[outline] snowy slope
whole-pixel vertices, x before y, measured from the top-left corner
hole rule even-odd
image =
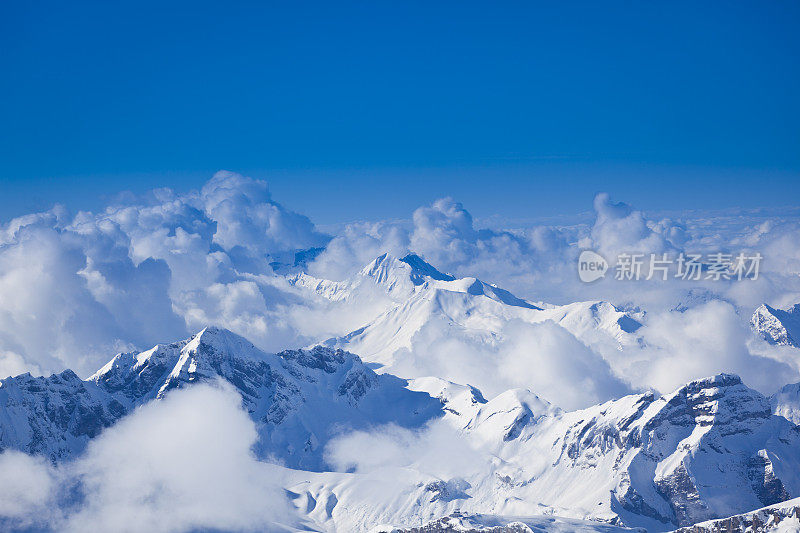
[[[800,497],[750,512],[721,519],[703,522],[690,527],[678,529],[675,533],[725,533],[737,531],[752,533],[797,533],[800,529]]]
[[[618,352],[624,346],[638,346],[641,342],[635,333],[641,324],[631,316],[602,301],[579,302],[561,306],[531,303],[495,286],[474,278],[457,278],[440,272],[414,254],[401,259],[384,254],[373,261],[352,278],[341,282],[322,280],[302,274],[291,279],[295,285],[334,302],[357,301],[357,295],[367,287],[379,290],[388,297],[385,309],[363,326],[348,334],[325,341],[324,346],[346,349],[358,354],[380,372],[392,373],[407,378],[423,377],[450,365],[469,365],[467,358],[471,353],[496,351],[505,339],[503,331],[506,326],[516,323],[535,324],[551,321],[600,353]],[[459,343],[468,348],[455,355],[436,347],[439,339],[449,346]],[[425,359],[426,365],[413,365],[408,362],[408,352]],[[471,383],[482,389],[493,390],[493,384],[479,381]],[[452,359],[460,356],[462,361]]]
[[[577,509],[595,509],[589,516],[606,516],[612,512],[631,525],[641,525],[655,530],[735,513],[734,509],[755,508],[780,501],[800,492],[800,431],[786,420],[771,414],[768,400],[742,384],[737,376],[722,375],[691,383],[660,399],[648,394],[630,396],[577,412],[567,413],[541,428],[521,435],[514,459],[542,453],[551,459],[546,470],[528,481],[527,491],[537,493],[540,500]]]
[[[800,424],[800,382],[793,384],[788,384],[770,398],[773,413],[784,417],[796,424]]]
[[[487,401],[474,389],[431,378],[411,381],[410,387],[428,391],[445,402],[445,421],[459,430],[464,440],[488,459],[478,471],[467,469],[460,475],[438,476],[426,463],[390,465],[367,472],[304,475],[290,474],[286,482],[301,508],[326,531],[362,531],[370,525],[418,527],[455,512],[504,516],[557,516],[666,531],[679,526],[753,509],[800,494],[800,430],[783,418],[771,415],[768,399],[743,385],[737,376],[721,375],[690,383],[662,399],[649,394],[634,395],[579,411],[562,412],[527,391],[512,391]]]
[[[291,278],[292,283],[333,301],[342,301],[353,297],[359,287],[367,285],[376,286],[389,295],[398,306],[392,306],[376,319],[378,323],[392,322],[399,323],[418,313],[425,315],[439,313],[466,327],[464,317],[473,317],[476,329],[485,329],[492,321],[519,318],[533,322],[553,320],[579,336],[599,329],[622,343],[634,343],[636,339],[630,336],[642,325],[625,313],[619,311],[606,302],[595,301],[575,303],[563,306],[532,303],[517,297],[505,290],[472,277],[457,279],[441,272],[415,254],[399,259],[384,253],[351,278],[340,282],[318,279],[303,273]],[[349,342],[356,343],[355,338],[366,336],[362,330],[348,335]],[[435,307],[419,312],[410,309],[425,306],[427,302],[435,302]],[[397,334],[404,339],[414,334],[412,330]],[[381,329],[373,323],[362,329]],[[360,356],[365,357],[367,352],[361,351]],[[486,317],[474,317],[483,313]],[[479,318],[485,324],[478,324]]]
[[[754,331],[770,343],[783,346],[791,346],[800,348],[800,303],[786,310],[778,309],[763,304],[756,309],[751,319],[751,325]]]
[[[289,277],[289,281],[296,286],[308,289],[331,301],[339,301],[352,299],[354,294],[363,286],[377,286],[396,301],[402,301],[414,294],[417,288],[428,280],[453,281],[454,277],[439,271],[414,254],[398,259],[388,254],[383,254],[367,265],[352,278],[339,282],[316,278],[305,273],[302,273]]]
[[[453,515],[433,521],[420,527],[400,528],[376,528],[373,533],[537,533],[541,532],[554,533],[618,533],[635,531],[628,528],[617,527],[601,523],[556,517],[503,517],[495,515],[465,515],[461,513],[454,513]]]
[[[611,520],[618,515],[626,524],[658,530],[735,513],[734,509],[750,509],[777,502],[800,493],[800,430],[783,418],[771,415],[768,399],[743,385],[737,376],[722,375],[690,383],[666,397],[656,398],[649,394],[633,395],[584,410],[543,417],[524,426],[514,439],[498,442],[494,452],[505,461],[495,472],[497,478],[505,480],[505,486],[485,487],[487,495],[504,503],[494,511],[503,514],[525,514],[515,499],[546,504],[565,516]]]

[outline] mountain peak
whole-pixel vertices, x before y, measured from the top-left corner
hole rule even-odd
[[[361,275],[372,278],[377,282],[395,284],[401,279],[410,281],[415,286],[421,285],[428,280],[451,281],[457,279],[451,275],[443,273],[414,253],[408,254],[402,258],[398,258],[388,253],[383,253],[361,270]]]
[[[680,397],[687,399],[693,405],[698,405],[713,401],[719,400],[729,395],[734,392],[737,394],[741,393],[748,396],[757,396],[764,399],[760,393],[747,387],[738,375],[732,374],[721,373],[716,375],[694,380],[684,385],[667,397],[674,398]]]
[[[400,260],[400,261],[407,264],[412,267],[413,276],[428,277],[440,281],[453,281],[457,278],[451,275],[443,273],[427,262],[418,255],[414,253],[410,253]]]
[[[259,351],[254,345],[239,335],[225,328],[214,326],[207,326],[189,339],[184,351],[195,350],[202,345],[213,347],[216,352],[223,354],[236,354],[249,353],[254,350]]]
[[[787,309],[779,309],[772,307],[765,303],[756,309],[751,319],[751,328],[769,343],[775,345],[800,347],[800,304],[796,304]]]
[[[735,374],[721,373],[715,375],[697,379],[690,382],[683,386],[682,389],[695,389],[700,390],[709,388],[728,387],[742,384],[741,377]]]
[[[664,397],[669,408],[663,412],[669,417],[674,417],[676,421],[681,418],[685,423],[690,419],[703,426],[715,424],[740,426],[744,428],[754,424],[758,420],[762,421],[771,417],[771,407],[768,399],[757,391],[746,386],[738,375],[723,373],[693,381],[681,387],[671,394]]]

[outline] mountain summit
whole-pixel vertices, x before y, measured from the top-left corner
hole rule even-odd
[[[756,332],[770,344],[800,348],[800,304],[797,304],[786,310],[773,308],[767,304],[763,304],[756,309],[751,319],[751,325]]]

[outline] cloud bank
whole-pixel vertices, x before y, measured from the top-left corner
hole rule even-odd
[[[644,350],[625,354],[588,347],[548,327],[510,327],[504,334],[504,370],[486,369],[480,346],[463,345],[430,331],[420,333],[417,344],[470,352],[474,372],[506,372],[506,377],[567,407],[619,394],[636,385],[666,390],[703,372],[760,370],[768,383],[797,379],[799,366],[783,354],[763,346],[753,347],[747,321],[752,310],[764,301],[778,307],[800,302],[800,213],[797,209],[771,213],[754,210],[715,213],[684,213],[650,216],[603,194],[596,196],[592,221],[557,225],[477,221],[456,199],[444,198],[414,211],[407,220],[360,221],[345,225],[330,236],[319,230],[308,217],[288,209],[273,199],[265,182],[221,171],[199,190],[179,195],[165,188],[106,207],[102,212],[70,214],[62,207],[13,219],[0,226],[0,374],[47,373],[70,367],[85,377],[117,353],[185,337],[206,325],[226,326],[270,352],[315,342],[364,326],[389,301],[366,293],[356,305],[332,304],[302,293],[274,270],[294,265],[296,252],[315,249],[302,260],[310,274],[332,280],[346,279],[383,252],[401,256],[413,250],[441,270],[459,276],[477,276],[529,300],[562,303],[581,300],[607,300],[620,307],[645,311]],[[574,269],[580,249],[593,249],[611,260],[619,253],[760,252],[764,256],[761,279],[752,282],[616,281],[609,277],[589,285],[580,282]],[[572,394],[555,384],[586,375],[594,378]],[[519,361],[548,369],[549,375],[519,369]],[[469,369],[450,369],[458,376],[468,380]],[[691,357],[702,347],[703,358]]]
[[[241,399],[231,388],[221,385],[200,385],[171,393],[162,401],[147,404],[105,431],[91,443],[85,453],[73,462],[54,467],[40,458],[13,451],[0,453],[0,526],[19,529],[27,527],[68,532],[108,531],[169,533],[211,529],[231,531],[284,531],[283,526],[296,523],[293,512],[269,465],[257,461],[250,450],[257,438],[254,424],[240,406]]]
[[[188,332],[213,323],[239,331],[266,347],[279,349],[297,338],[297,332],[286,322],[284,308],[292,302],[292,294],[270,268],[271,259],[301,249],[322,246],[329,240],[309,220],[273,201],[264,182],[220,171],[200,191],[181,196],[160,189],[129,205],[112,205],[99,214],[80,212],[71,217],[59,206],[48,212],[17,218],[0,227],[0,369],[51,372],[68,366],[85,375],[93,371],[114,353],[186,336]]]

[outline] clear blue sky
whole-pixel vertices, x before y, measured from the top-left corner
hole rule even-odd
[[[217,169],[235,170],[268,180],[276,199],[324,224],[362,218],[407,216],[413,208],[442,195],[453,195],[477,215],[535,216],[585,211],[596,191],[605,190],[617,198],[650,209],[800,205],[800,1],[707,2],[365,2],[361,3],[263,2],[40,2],[4,1],[0,7],[0,220],[61,201],[71,208],[96,208],[115,191],[167,186],[184,191],[198,186]]]

